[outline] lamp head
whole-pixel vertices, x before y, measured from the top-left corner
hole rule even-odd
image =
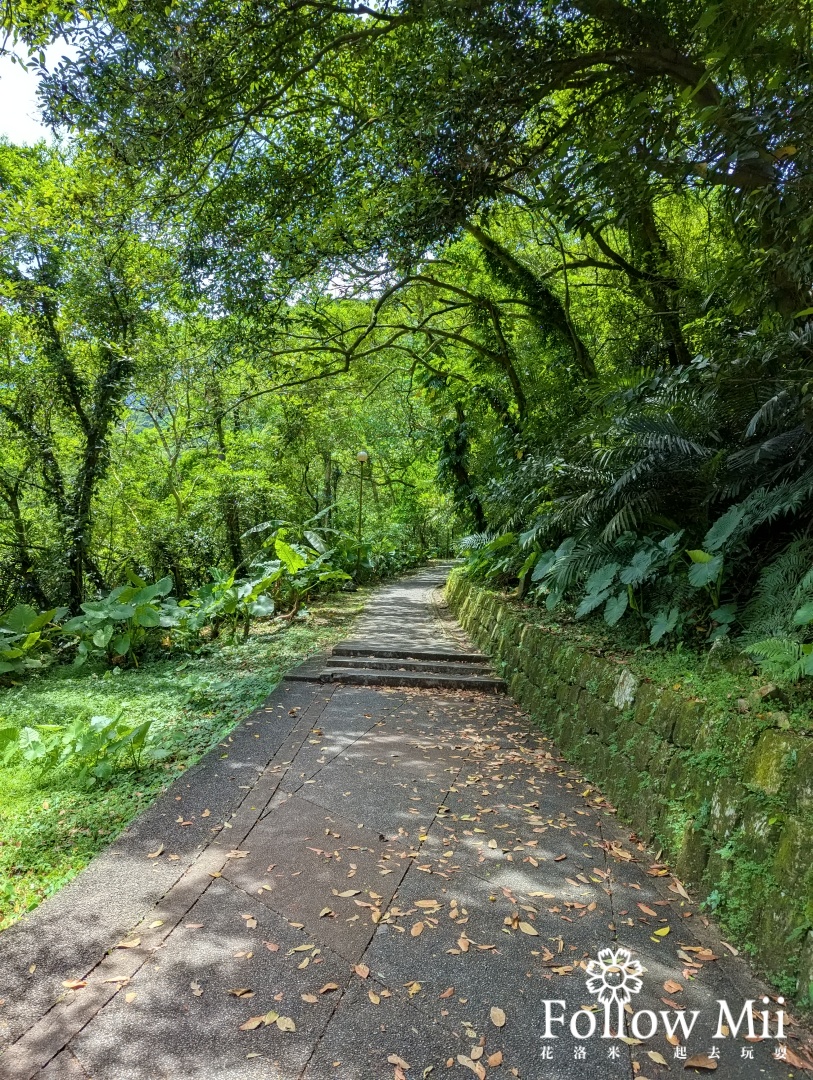
[[[369,459],[369,455],[366,450],[362,450],[357,453],[357,460],[362,464],[366,463]]]

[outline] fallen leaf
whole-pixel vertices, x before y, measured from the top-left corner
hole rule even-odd
[[[491,1067],[496,1067],[502,1064],[503,1059],[503,1055],[501,1051],[497,1051],[489,1056],[487,1059],[487,1064]]]
[[[666,1059],[658,1052],[649,1050],[647,1054],[650,1059],[656,1063],[668,1067]]]
[[[669,978],[663,985],[664,990],[668,993],[672,994],[680,992],[684,989],[681,983]]]
[[[125,1002],[129,1004],[135,1000],[137,996],[137,992],[132,991],[125,994]]]
[[[308,1003],[317,1003],[318,999],[317,995],[312,994],[308,993],[304,993],[300,995],[302,1000]]]
[[[390,1054],[387,1058],[387,1062],[392,1065],[397,1066],[408,1071],[411,1067],[409,1063],[399,1056],[395,1054]]]
[[[447,999],[453,996],[454,992],[454,987],[451,986],[439,995],[440,999]]]
[[[412,937],[417,937],[423,932],[424,928],[424,924],[421,920],[412,926],[410,933]]]
[[[667,927],[662,927],[654,931],[654,936],[661,938],[667,936],[670,932],[670,927],[666,926]]]
[[[485,1080],[486,1075],[486,1071],[483,1065],[462,1054],[458,1054],[457,1059],[458,1063],[471,1070],[478,1078],[478,1080]]]
[[[324,907],[319,914],[319,918],[329,917],[334,915],[334,913],[330,907]]]
[[[256,1016],[251,1018],[239,1026],[239,1030],[246,1031],[253,1030],[263,1025],[265,1018],[264,1016]]]
[[[284,1016],[277,1016],[275,1021],[278,1029],[283,1032],[296,1032],[296,1025],[292,1018]]]
[[[534,936],[538,936],[538,931],[529,923],[523,921],[519,923],[519,930],[523,933],[527,935]]]
[[[250,998],[254,996],[254,991],[249,988],[234,988],[227,991],[229,994],[239,998]]]
[[[717,1066],[717,1061],[702,1054],[698,1054],[688,1059],[684,1064],[684,1068],[696,1068],[710,1070],[716,1070]]]
[[[340,892],[334,891],[334,895],[341,898],[349,898],[360,894],[360,890],[347,890]]]
[[[199,997],[203,995],[203,990],[199,983],[195,981],[190,982],[190,988],[194,996]]]
[[[369,989],[368,994],[369,1001],[375,1005],[380,1004],[381,999],[379,995],[373,991]]]
[[[650,907],[645,904],[638,902],[637,905],[642,912],[648,916],[657,918],[658,916],[656,912]]]
[[[247,850],[234,849],[228,852],[226,857],[230,859],[235,859],[248,857],[247,856],[251,853]]]
[[[80,989],[86,986],[87,984],[86,980],[66,980],[62,982],[62,986],[67,989],[74,990]]]
[[[191,929],[196,929],[203,928],[204,924],[196,923],[186,923],[184,928]]]
[[[318,992],[321,995],[329,992],[339,990],[338,984],[334,982],[328,982],[321,987]]]
[[[152,859],[158,858],[162,854],[165,849],[164,845],[162,843],[158,849],[154,852],[147,854],[147,858]]]
[[[268,950],[272,952],[277,952],[280,948],[279,944],[272,942],[264,941],[263,943]]]
[[[140,943],[140,938],[137,937],[129,940],[125,940],[118,942],[116,948],[124,948],[126,949],[139,947]]]
[[[491,1008],[490,1013],[490,1018],[495,1027],[502,1028],[506,1022],[506,1015],[502,1009],[496,1006]]]

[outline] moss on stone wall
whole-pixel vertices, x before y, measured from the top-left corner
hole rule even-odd
[[[697,888],[739,946],[749,950],[768,977],[806,1003],[813,1003],[813,736],[790,730],[787,713],[768,709],[769,701],[752,710],[741,702],[738,716],[731,701],[721,708],[712,695],[703,695],[703,672],[699,669],[690,694],[648,678],[645,665],[594,654],[559,625],[538,625],[534,611],[474,583],[458,572],[452,575],[447,590],[448,602],[470,636],[501,665],[511,694],[584,772],[601,786],[641,837],[662,847],[681,876]],[[760,687],[755,694],[769,695],[769,688]]]

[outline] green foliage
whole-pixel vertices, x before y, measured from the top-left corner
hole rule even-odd
[[[146,648],[150,640],[155,634],[175,625],[174,606],[164,601],[173,587],[172,577],[166,577],[150,585],[133,575],[134,584],[118,587],[101,600],[82,603],[83,614],[70,619],[62,625],[63,632],[77,641],[75,664],[81,666],[93,655],[104,655],[109,661],[130,660],[137,663],[137,658]]]
[[[75,772],[77,784],[91,787],[94,783],[109,781],[117,768],[128,767],[136,769],[142,767],[145,756],[156,761],[160,755],[146,746],[151,724],[149,720],[132,725],[117,717],[80,715],[65,725],[44,725],[37,727],[7,728],[0,730],[0,749],[4,750],[3,763],[9,765],[19,753],[25,762],[47,770],[65,767]]]
[[[41,668],[52,651],[55,626],[68,611],[64,608],[57,608],[39,613],[28,604],[19,604],[4,614],[0,614],[0,678],[25,674]]]

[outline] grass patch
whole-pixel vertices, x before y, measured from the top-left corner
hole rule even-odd
[[[151,740],[169,753],[166,760],[137,769],[118,769],[109,782],[86,790],[77,781],[75,772],[66,767],[46,770],[18,759],[0,771],[0,929],[6,928],[70,880],[179,774],[193,764],[268,696],[285,672],[301,660],[343,639],[370,591],[363,590],[328,597],[284,629],[259,625],[245,643],[214,642],[197,655],[152,660],[135,669],[96,670],[56,668],[22,685],[0,690],[0,727],[68,723],[79,715],[120,715],[130,723],[152,720]]]

